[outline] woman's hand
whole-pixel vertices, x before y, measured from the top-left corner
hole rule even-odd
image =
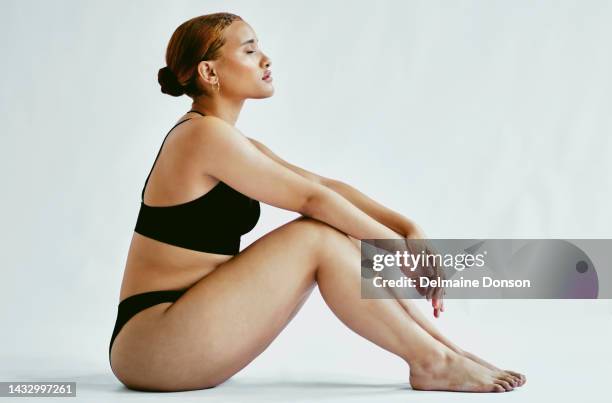
[[[415,224],[413,229],[406,237],[406,245],[411,254],[417,255],[424,251],[426,255],[437,253],[433,247],[426,239],[427,238],[423,231]],[[422,288],[417,286],[417,290],[421,295],[425,295],[428,301],[431,301],[434,312],[434,317],[438,318],[441,312],[444,312],[444,302],[443,297],[445,293],[444,288],[441,286]],[[426,265],[426,267],[420,266],[413,273],[417,272],[421,276],[427,277],[431,280],[437,280],[437,284],[441,284],[441,280],[445,279],[444,269],[435,264],[432,266]]]

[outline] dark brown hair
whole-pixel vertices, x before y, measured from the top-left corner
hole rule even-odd
[[[196,67],[201,60],[216,60],[220,54],[220,48],[224,45],[223,30],[233,22],[242,18],[234,14],[222,12],[199,16],[191,19],[178,26],[170,39],[165,56],[167,66],[160,69],[158,73],[158,80],[162,92],[174,96],[186,94],[191,97],[208,94],[206,90],[197,85],[197,74]]]

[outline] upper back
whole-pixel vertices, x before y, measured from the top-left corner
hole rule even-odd
[[[176,140],[170,149],[163,149],[169,134],[176,128],[192,118],[179,120],[166,135],[143,187],[141,195],[141,205],[135,229],[140,234],[163,242],[195,250],[232,255],[238,253],[241,235],[251,230],[258,220],[260,212],[259,202],[240,193],[218,180],[213,182],[202,179],[205,175],[199,171],[197,157],[191,151],[189,134]],[[162,150],[171,152],[164,155],[166,159],[162,170],[155,171],[157,182],[172,199],[181,201],[158,205],[145,203],[144,198],[151,175],[154,171]]]

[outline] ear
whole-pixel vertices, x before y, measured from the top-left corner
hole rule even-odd
[[[215,70],[214,62],[210,61],[202,61],[197,65],[198,74],[204,81],[206,83],[212,85],[218,83],[218,77]]]

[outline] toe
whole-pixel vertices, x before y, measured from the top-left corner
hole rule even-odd
[[[508,391],[513,390],[513,387],[506,381],[500,378],[499,377],[496,381],[496,383],[497,383],[504,387],[505,390]]]
[[[512,387],[518,386],[517,385],[517,381],[519,380],[507,371],[505,370],[497,370],[499,371],[495,371],[495,378],[507,381]]]
[[[513,387],[517,387],[519,383],[519,379],[510,374],[507,374],[506,372],[506,374],[503,379],[504,379],[510,383]]]
[[[525,382],[525,376],[521,374],[514,371],[508,370],[505,371],[507,372],[516,378],[519,382],[519,386],[522,386]]]

